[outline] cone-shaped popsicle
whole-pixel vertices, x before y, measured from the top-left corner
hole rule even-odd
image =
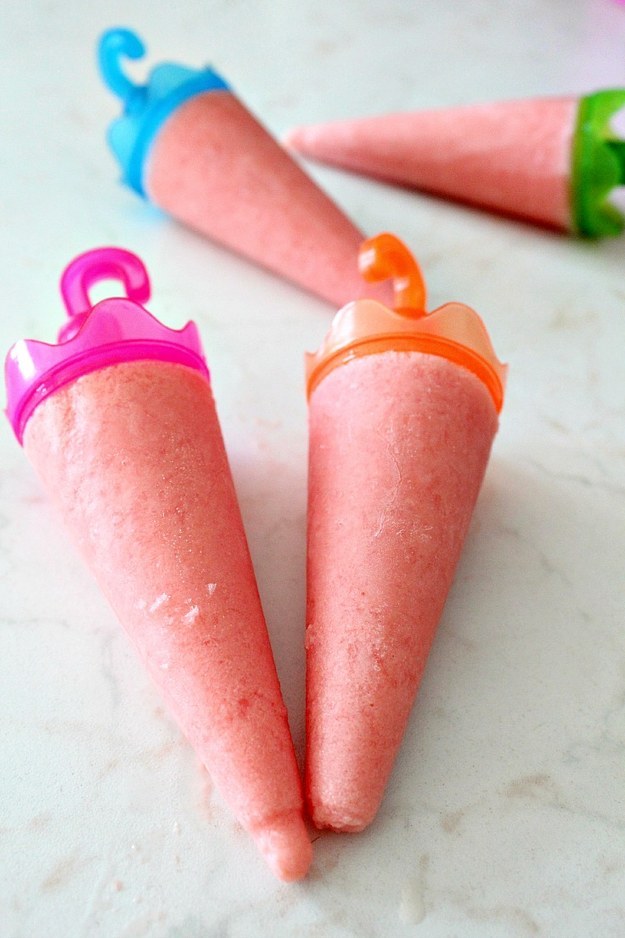
[[[621,233],[625,224],[624,216],[608,199],[614,188],[625,185],[625,144],[611,123],[616,113],[625,107],[625,89],[601,91],[584,97],[552,97],[402,113],[295,128],[284,138],[291,148],[314,159],[575,234],[594,237]]]
[[[162,64],[153,70],[145,87],[133,84],[121,71],[119,57],[141,58],[145,50],[139,38],[129,30],[114,29],[105,33],[99,45],[99,61],[105,83],[124,103],[124,113],[109,129],[109,142],[122,167],[124,181],[137,192],[191,228],[336,305],[344,303],[363,287],[356,277],[358,250],[364,236],[255,118],[216,72],[209,68],[195,71],[175,64]]]
[[[113,247],[81,255],[66,269],[61,286],[70,318],[56,346],[28,340],[17,342],[6,357],[8,416],[49,497],[56,503],[77,546],[111,604],[177,722],[213,778],[225,801],[252,836],[275,874],[286,881],[305,876],[312,854],[302,815],[301,787],[288,725],[244,531],[196,326],[192,322],[179,331],[168,329],[139,304],[149,298],[149,281],[139,258]],[[98,278],[119,278],[124,282],[128,298],[107,299],[90,308],[87,289]]]
[[[505,369],[497,360],[481,320],[471,308],[453,302],[425,315],[425,293],[418,267],[402,244],[391,235],[382,235],[365,244],[361,256],[364,275],[377,278],[395,276],[397,309],[393,311],[374,301],[360,300],[341,309],[318,353],[307,357],[310,437],[309,470],[307,602],[307,738],[306,793],[315,825],[346,831],[362,831],[376,814],[399,746],[452,579],[486,467],[502,401]]]

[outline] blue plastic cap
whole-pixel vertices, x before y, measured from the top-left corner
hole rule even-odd
[[[135,85],[121,70],[120,57],[139,59],[145,55],[145,46],[136,34],[127,29],[115,28],[104,33],[99,43],[98,60],[104,82],[121,100],[124,106],[123,115],[111,124],[107,136],[108,142],[122,168],[123,181],[142,196],[146,196],[143,184],[143,173],[146,157],[160,127],[169,115],[186,100],[200,93],[217,90],[230,90],[226,82],[210,68],[196,70],[168,63],[155,67],[150,74],[146,85]]]

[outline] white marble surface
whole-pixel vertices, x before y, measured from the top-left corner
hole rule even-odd
[[[625,330],[624,239],[586,244],[327,169],[311,171],[369,234],[386,228],[402,236],[422,260],[433,306],[457,298],[480,310],[510,371],[507,402],[483,492],[388,793],[374,826],[361,836],[319,835],[313,871],[304,883],[288,886],[274,881],[250,842],[225,811],[196,759],[166,715],[108,608],[60,531],[6,422],[0,431],[0,937],[5,938],[189,938],[426,936],[430,938],[607,938],[625,935]],[[625,9],[610,0],[475,0],[471,3],[355,0],[215,0],[70,2],[5,0],[0,8],[3,107],[0,188],[1,349],[23,335],[52,340],[62,312],[55,283],[63,266],[78,252],[107,242],[140,252],[153,278],[153,312],[174,326],[194,317],[202,330],[296,744],[302,750],[306,433],[302,354],[317,345],[330,320],[330,308],[155,215],[123,188],[102,136],[117,107],[95,73],[93,46],[104,27],[127,24],[143,33],[153,61],[213,62],[275,133],[295,123],[402,108],[576,91],[625,84]]]

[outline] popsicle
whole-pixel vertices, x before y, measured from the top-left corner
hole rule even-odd
[[[625,145],[613,123],[615,115],[625,107],[625,89],[604,90],[584,97],[569,96],[540,98],[393,114],[294,128],[284,139],[292,150],[324,162],[526,220],[569,233],[593,237],[618,234],[624,229],[625,219],[618,206],[609,202],[614,189],[625,185]]]
[[[362,299],[340,310],[318,352],[307,357],[309,405],[309,462],[307,591],[306,796],[314,824],[340,831],[360,831],[372,821],[379,807],[408,720],[482,482],[503,401],[505,369],[497,359],[482,321],[470,307],[451,302],[425,315],[425,291],[419,269],[404,245],[388,233],[364,243],[360,260],[364,277],[395,278],[396,310]]]
[[[7,415],[25,452],[179,726],[210,773],[225,802],[252,837],[274,873],[286,881],[304,877],[311,859],[311,847],[302,815],[302,791],[286,715],[202,348],[194,322],[177,331],[160,323],[141,305],[150,295],[149,277],[139,257],[117,248],[103,248],[79,256],[66,268],[60,288],[70,317],[55,345],[25,339],[14,344],[6,359]],[[87,290],[103,277],[122,280],[128,297],[109,298],[91,306]]]
[[[144,86],[134,84],[121,72],[120,57],[141,58],[145,50],[140,38],[126,29],[111,29],[103,35],[99,48],[99,62],[105,83],[122,100],[125,113],[110,126],[108,140],[122,167],[124,183],[180,222],[335,305],[345,302],[363,287],[356,276],[358,250],[364,236],[247,109],[218,73],[210,68],[195,70],[173,64],[162,64],[155,68]]]

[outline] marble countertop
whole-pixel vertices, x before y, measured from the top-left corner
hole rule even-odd
[[[6,421],[0,432],[0,934],[4,938],[314,938],[456,938],[617,938],[625,934],[625,239],[581,242],[354,176],[311,165],[311,172],[366,232],[395,231],[416,252],[428,281],[431,307],[456,298],[480,311],[510,372],[506,405],[480,500],[395,770],[378,818],[363,835],[318,835],[310,878],[294,886],[275,882],[246,835],[227,813],[194,755],[166,714],[107,605],[59,528]],[[1,349],[24,335],[52,341],[61,315],[57,276],[73,255],[100,244],[119,244],[141,254],[152,276],[154,314],[173,326],[195,318],[202,333],[296,746],[303,751],[306,447],[303,352],[317,347],[333,312],[328,306],[162,218],[122,187],[102,135],[117,109],[94,68],[94,41],[105,27],[127,24],[145,37],[152,62],[168,59],[198,65],[211,60],[274,133],[298,123],[409,108],[593,90],[625,84],[625,9],[610,0],[476,0],[470,3],[354,0],[106,1],[100,4],[7,0],[0,10],[3,117],[0,188]]]

